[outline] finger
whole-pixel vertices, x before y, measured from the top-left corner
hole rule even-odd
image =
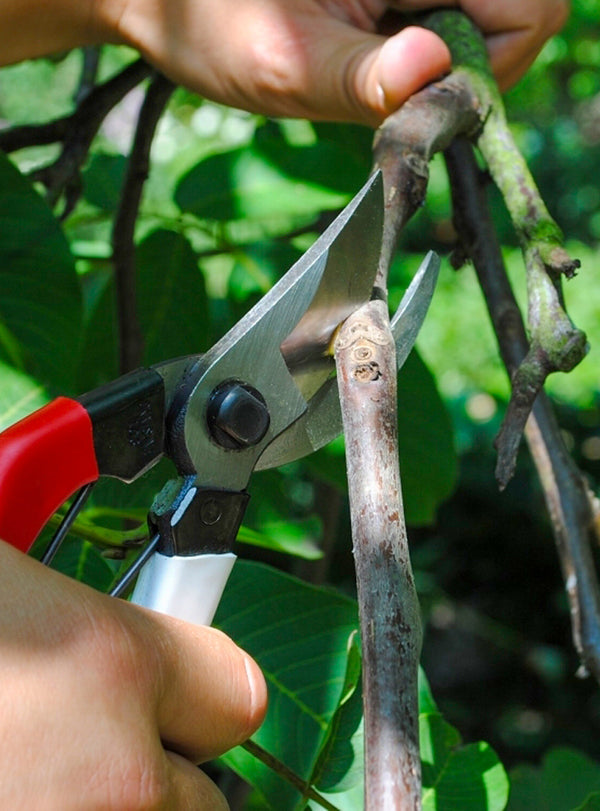
[[[166,752],[167,766],[168,792],[162,807],[167,811],[228,811],[229,807],[223,795],[216,786],[201,770],[188,760],[175,753]]]
[[[410,26],[388,38],[359,31],[336,21],[329,21],[310,42],[308,59],[311,69],[305,76],[305,87],[308,95],[301,109],[295,113],[306,117],[353,121],[378,126],[386,117],[397,109],[413,94],[449,70],[451,63],[448,48],[437,35],[422,28]]]
[[[373,92],[371,85],[375,85],[380,106],[374,110],[383,118],[398,109],[408,98],[427,84],[448,72],[451,66],[450,54],[444,43],[435,35],[424,29],[410,26],[386,40],[377,53],[367,76],[362,95],[370,99]]]
[[[487,41],[491,66],[498,83],[500,90],[505,91],[517,83],[532,65],[539,52],[539,48],[531,43],[526,32],[522,33],[501,34],[488,37]]]
[[[216,629],[196,626],[166,616],[155,614],[152,619],[159,627],[159,633],[154,632],[158,655],[158,678],[155,685],[156,715],[159,733],[166,747],[181,753],[194,762],[202,762],[224,752],[247,739],[261,724],[266,711],[267,693],[264,678],[256,663],[230,639]]]

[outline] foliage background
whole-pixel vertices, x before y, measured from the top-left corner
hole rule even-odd
[[[509,390],[472,269],[454,272],[445,260],[433,304],[413,354],[400,377],[400,438],[405,505],[426,631],[423,662],[437,705],[468,741],[488,740],[509,770],[516,766],[510,808],[575,808],[600,787],[600,691],[593,682],[577,679],[566,601],[541,495],[525,454],[510,488],[500,496],[493,480],[493,440]],[[357,190],[369,171],[371,132],[357,127],[289,121],[276,122],[214,105],[177,89],[162,120],[153,146],[152,167],[136,229],[139,315],[145,337],[144,363],[203,349],[223,333],[300,255],[319,229]],[[3,428],[58,393],[79,394],[118,374],[110,238],[132,132],[144,91],[138,87],[106,120],[83,169],[81,202],[59,227],[49,208],[8,161],[0,161],[0,424]],[[600,2],[577,0],[568,28],[548,44],[531,70],[507,98],[509,118],[549,206],[568,236],[572,253],[582,260],[582,272],[567,287],[567,302],[575,322],[587,332],[593,349],[578,370],[549,382],[571,449],[596,489],[600,471],[600,297],[596,292],[600,231]],[[332,692],[313,719],[319,730],[309,761],[331,777],[331,762],[325,756],[333,718],[356,685],[347,651],[354,587],[341,443],[303,462],[255,476],[246,524],[264,548],[244,544],[240,554],[317,584],[326,583],[337,588],[330,607],[338,630]],[[72,111],[81,67],[80,52],[0,70],[0,116],[5,126],[40,123]],[[391,305],[396,305],[424,252],[432,246],[446,256],[454,242],[448,191],[442,160],[433,161],[427,206],[407,230],[391,278]],[[120,531],[123,519],[141,521],[154,493],[171,473],[163,464],[134,488],[107,481],[98,488],[84,519],[94,527]],[[81,533],[67,543],[55,565],[106,589],[122,563],[104,558]],[[220,622],[252,650],[247,627],[235,625],[253,611],[246,582],[235,580]],[[493,206],[511,277],[522,301],[524,288],[521,260],[505,212],[496,198]],[[52,146],[19,151],[10,157],[25,176],[53,159],[58,151]],[[277,620],[300,619],[286,600],[297,581],[277,580],[274,587]],[[136,56],[125,49],[109,48],[102,53],[100,77],[109,77]],[[289,666],[289,658],[274,646],[273,675]],[[246,800],[248,807],[268,807],[267,788]],[[310,593],[323,615],[331,592]],[[240,753],[229,760],[240,772],[248,767]],[[467,807],[464,799],[441,804],[436,807]],[[273,612],[259,592],[256,607]],[[578,775],[577,789],[566,781],[569,774]],[[277,544],[301,556],[281,555]],[[349,792],[346,808],[358,807]],[[557,773],[562,790],[550,784]]]

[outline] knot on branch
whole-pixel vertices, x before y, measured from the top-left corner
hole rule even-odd
[[[335,344],[338,351],[346,349],[354,344],[359,344],[352,350],[356,360],[369,360],[373,351],[364,343],[370,343],[380,346],[384,346],[390,342],[389,332],[374,320],[369,321],[359,315],[358,317],[350,317],[341,328],[336,338]],[[372,308],[369,308],[370,316]]]

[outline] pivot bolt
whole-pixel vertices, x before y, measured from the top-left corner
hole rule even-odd
[[[249,385],[237,380],[229,380],[219,385],[210,395],[207,411],[207,422],[212,438],[222,447],[233,450],[239,450],[255,446],[265,437],[270,424],[270,417],[265,400],[259,392]]]

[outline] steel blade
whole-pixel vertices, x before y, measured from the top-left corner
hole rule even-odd
[[[309,401],[307,411],[285,432],[278,437],[267,447],[254,468],[260,470],[279,466],[312,453],[325,445],[342,432],[342,419],[336,378],[329,378]],[[430,252],[426,256],[406,291],[398,309],[392,319],[391,326],[395,341],[397,366],[401,368],[413,347],[429,307],[438,277],[440,260],[436,253]]]
[[[336,329],[348,314],[369,299],[378,265],[383,224],[383,195],[381,175],[376,172],[326,231],[280,281],[223,338],[186,370],[173,401],[170,418],[169,437],[170,454],[182,473],[197,473],[200,484],[236,489],[244,487],[258,457],[266,445],[283,432],[305,412],[309,399],[330,376],[333,361],[325,351]],[[266,402],[270,417],[269,433],[255,446],[227,452],[209,436],[205,417],[206,405],[215,389],[226,380],[241,381],[257,390]]]

